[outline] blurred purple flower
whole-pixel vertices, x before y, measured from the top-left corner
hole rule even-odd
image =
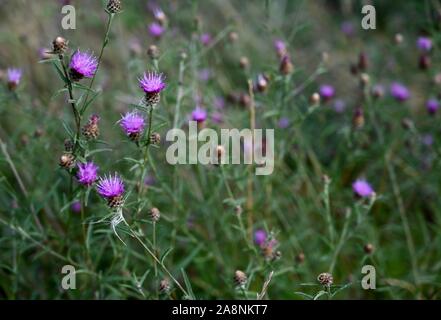
[[[206,120],[207,116],[207,112],[202,108],[198,106],[192,112],[192,119],[193,121],[202,122]]]
[[[144,180],[144,184],[147,186],[153,186],[156,182],[156,180],[154,176],[152,175],[147,175],[145,179]]]
[[[149,25],[148,30],[150,35],[155,38],[160,38],[164,32],[165,30],[160,24],[156,22],[153,22]]]
[[[435,114],[439,107],[439,103],[438,100],[434,98],[430,98],[426,103],[426,108],[429,114],[433,115],[434,114]]]
[[[22,73],[21,69],[15,68],[8,68],[7,71],[7,80],[9,85],[13,87],[19,86],[18,85],[22,77]]]
[[[216,98],[215,96],[214,103],[214,107],[219,110],[224,108],[225,106],[225,99],[223,97],[219,96],[217,96]]]
[[[98,167],[92,162],[86,162],[88,163],[84,163],[78,164],[77,178],[79,183],[83,185],[88,186],[92,185],[96,180],[97,179]]]
[[[289,127],[290,123],[289,119],[287,117],[283,117],[279,119],[278,123],[278,127],[282,129],[287,129],[285,128]]]
[[[223,114],[220,112],[216,111],[212,113],[211,118],[213,122],[217,124],[221,124],[223,121]]]
[[[256,245],[261,246],[266,242],[267,238],[267,234],[264,229],[259,229],[254,232],[254,241]]]
[[[274,48],[279,58],[280,58],[286,55],[287,51],[285,42],[279,39],[275,39],[273,44],[274,46]]]
[[[433,144],[434,140],[432,135],[430,134],[426,134],[422,136],[422,143],[426,146],[431,146]]]
[[[432,46],[432,41],[430,38],[426,37],[419,37],[417,40],[417,46],[419,50],[423,52],[427,52],[431,50]]]
[[[338,99],[334,102],[333,107],[334,111],[338,113],[343,113],[346,107],[346,103],[342,99]]]
[[[347,36],[350,37],[354,35],[355,33],[355,29],[353,23],[349,21],[343,21],[340,28],[342,33]]]
[[[200,70],[198,74],[199,79],[204,82],[205,82],[211,79],[212,75],[211,69],[205,68],[201,70]]]
[[[370,184],[365,180],[361,179],[357,179],[352,185],[353,192],[358,196],[361,197],[369,197],[373,195],[374,191]]]
[[[398,101],[402,102],[410,98],[410,93],[408,89],[403,85],[399,83],[395,82],[390,86],[390,92],[393,97]]]
[[[205,33],[200,36],[200,40],[203,45],[206,46],[210,45],[212,41],[212,38],[210,34],[206,33]]]
[[[335,93],[335,90],[333,86],[326,84],[322,85],[321,84],[319,91],[321,97],[325,100],[329,100],[334,97]]]
[[[80,213],[82,208],[82,206],[80,201],[77,200],[75,201],[71,204],[71,211],[74,213]]]

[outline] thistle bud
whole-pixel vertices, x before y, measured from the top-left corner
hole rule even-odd
[[[360,76],[360,84],[362,88],[366,87],[369,84],[370,80],[370,76],[366,73],[362,73]]]
[[[229,40],[234,43],[235,42],[237,42],[239,38],[239,36],[237,32],[233,31],[229,33]]]
[[[251,97],[246,93],[242,93],[239,98],[239,103],[244,107],[249,107],[251,103]]]
[[[155,145],[159,145],[161,141],[161,137],[159,133],[155,132],[153,132],[150,137],[150,140],[151,144]]]
[[[59,36],[55,38],[52,43],[53,45],[53,49],[52,53],[57,54],[63,54],[68,48],[68,41],[64,38],[60,36]]]
[[[155,222],[159,221],[160,217],[160,212],[158,208],[154,207],[152,208],[151,208],[149,212],[151,220],[154,222]]]
[[[118,13],[121,12],[122,8],[121,1],[119,0],[109,0],[106,7],[108,12],[112,14]]]
[[[363,107],[357,107],[354,112],[352,120],[353,124],[353,127],[356,129],[361,129],[364,125],[365,121],[364,116],[364,112],[362,108]]]
[[[66,169],[69,169],[73,167],[74,166],[75,158],[73,154],[69,153],[65,153],[60,157],[59,164],[60,166]]]
[[[74,144],[71,139],[66,139],[64,142],[64,147],[66,152],[72,152],[74,145]]]
[[[363,108],[359,107],[357,107],[354,112],[354,114],[352,118],[352,125],[353,125],[355,129],[359,129],[363,128],[364,124],[364,115]]]
[[[160,281],[159,288],[160,293],[165,294],[169,293],[171,289],[171,287],[170,283],[168,279],[164,279]]]
[[[247,276],[243,271],[239,270],[237,270],[236,272],[235,270],[234,280],[235,284],[239,287],[245,287],[245,286],[247,282]]]
[[[266,91],[268,87],[268,82],[269,78],[265,75],[264,74],[260,74],[257,76],[256,87],[257,91],[262,93]]]
[[[243,56],[242,56],[239,61],[239,66],[240,64],[241,69],[248,69],[249,65],[249,59],[247,57]]]
[[[294,68],[294,67],[289,56],[287,55],[285,55],[282,59],[280,65],[279,71],[284,75],[288,75],[292,73]]]
[[[100,119],[100,117],[98,115],[94,114],[92,115],[91,115],[87,124],[82,128],[82,132],[85,137],[89,139],[96,139],[99,135],[99,130],[98,123]]]
[[[419,61],[419,68],[422,70],[427,70],[431,65],[431,60],[429,56],[425,54],[424,54],[420,56]]]
[[[366,53],[362,52],[359,54],[358,65],[358,69],[361,71],[365,71],[368,67],[368,59]]]
[[[321,273],[317,278],[318,282],[324,286],[329,287],[333,284],[333,277],[330,273],[326,273],[325,271],[325,273]]]
[[[241,205],[236,205],[234,209],[236,215],[238,215],[238,216],[242,214],[243,210]]]
[[[312,106],[316,106],[319,105],[321,99],[319,93],[316,92],[312,94],[310,98],[310,103]]]
[[[217,158],[215,162],[213,163],[216,165],[220,165],[222,164],[222,160],[225,154],[225,150],[224,146],[220,145],[217,145],[215,149],[215,155]]]
[[[371,243],[367,243],[366,245],[365,243],[364,250],[366,254],[371,254],[374,250],[375,248],[374,247]]]
[[[148,56],[153,60],[155,60],[159,58],[160,53],[159,48],[155,45],[150,45],[147,51]]]
[[[304,262],[305,258],[305,256],[303,252],[300,252],[296,257],[296,259],[295,257],[297,263],[300,264]]]
[[[404,39],[402,34],[398,33],[396,33],[394,38],[395,44],[399,45],[400,44],[402,43]]]

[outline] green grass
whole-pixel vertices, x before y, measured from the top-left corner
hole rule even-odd
[[[439,299],[441,279],[440,119],[426,114],[425,101],[439,93],[439,85],[432,81],[439,70],[440,24],[435,1],[384,2],[376,4],[377,30],[360,30],[361,6],[357,0],[348,8],[340,1],[170,1],[162,7],[168,18],[167,32],[156,42],[148,34],[147,25],[155,19],[143,1],[123,1],[124,11],[114,16],[95,81],[84,80],[72,88],[73,98],[84,97],[73,110],[67,99],[69,85],[58,57],[39,64],[38,48],[51,46],[51,41],[60,34],[69,40],[70,51],[63,58],[66,65],[71,53],[78,48],[100,55],[107,28],[105,2],[72,1],[77,13],[77,30],[60,30],[61,6],[55,1],[3,1],[0,13],[0,71],[12,66],[23,68],[23,79],[15,91],[8,90],[4,76],[0,88],[0,299],[230,299],[260,298],[277,299]],[[199,98],[210,115],[215,111],[215,97],[225,97],[224,122],[220,126],[209,119],[205,125],[218,131],[222,128],[252,128],[275,129],[275,168],[270,176],[256,176],[252,165],[171,165],[166,162],[166,131],[176,127],[186,130],[188,117]],[[110,222],[114,215],[94,189],[80,186],[70,172],[58,166],[66,137],[78,141],[77,159],[90,158],[100,167],[100,174],[119,172],[126,183],[126,200],[121,213],[125,220],[112,230]],[[136,80],[145,70],[157,70],[167,75],[167,87],[145,133],[160,132],[162,144],[139,147],[126,138],[117,123],[123,112],[137,108],[149,114],[139,103],[143,96]],[[255,229],[264,229],[278,241],[276,260],[266,259],[252,240]],[[432,66],[427,70],[418,69],[419,52],[414,43],[422,31],[433,39]],[[285,39],[295,70],[288,76],[281,75],[272,40]],[[230,98],[250,93],[249,85],[262,72],[270,77],[266,93],[253,92],[248,107]],[[93,112],[100,115],[100,135],[97,141],[87,142],[79,131]],[[359,76],[348,72],[362,50],[368,57],[369,85],[360,87]],[[313,108],[308,99],[325,82],[336,87],[336,98]],[[365,177],[375,189],[375,198],[355,199],[351,185],[358,177]],[[401,81],[412,91],[411,99],[401,104],[388,94],[390,82]],[[68,263],[77,268],[76,290],[63,290],[61,268]],[[362,266],[373,265],[376,269],[376,290],[362,290]],[[342,21],[352,21],[357,33],[350,39],[339,30]],[[318,274],[331,272],[335,283],[328,289],[317,282]],[[354,109],[361,106],[364,111],[364,125],[358,129],[353,126]],[[379,100],[369,94],[375,84],[384,84],[387,94]],[[236,269],[247,273],[247,284],[237,289],[234,279]],[[160,47],[160,58],[151,60],[146,51],[152,43]],[[347,105],[343,114],[333,111],[334,100],[343,99]],[[200,45],[199,35],[209,32],[214,40],[209,46]],[[155,206],[161,211],[161,219],[153,224],[148,211]],[[82,213],[73,213],[70,206],[75,200],[83,203]],[[241,56],[247,56],[251,64],[245,71],[238,66]],[[276,125],[282,116],[289,118],[290,126],[283,130]],[[172,290],[160,293],[160,281],[167,278]],[[200,79],[200,71],[209,68],[212,76],[207,82]],[[130,50],[134,39],[140,41],[141,53]],[[404,42],[398,46],[393,40],[396,33],[404,35]],[[421,143],[427,134],[434,136],[432,146]],[[142,186],[145,177],[154,177],[154,185]],[[375,250],[368,255],[363,247],[370,242]],[[236,42],[229,41],[232,30],[240,36]],[[413,121],[410,129],[402,125],[403,119]]]

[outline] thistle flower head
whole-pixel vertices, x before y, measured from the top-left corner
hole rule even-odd
[[[205,46],[207,46],[211,43],[212,39],[211,35],[209,33],[205,33],[201,35],[200,38],[201,43]]]
[[[75,213],[80,213],[81,211],[82,206],[80,201],[77,200],[75,201],[71,204],[71,211]]]
[[[344,112],[346,105],[345,101],[341,99],[337,99],[334,103],[333,108],[335,112],[340,113]]]
[[[361,179],[357,179],[352,185],[353,192],[358,196],[361,197],[371,197],[374,193],[374,191],[370,184],[365,180]]]
[[[154,22],[149,25],[148,30],[150,35],[155,38],[160,38],[164,32],[165,31],[164,27],[162,27],[158,22]]]
[[[15,68],[9,68],[7,71],[7,75],[8,83],[12,85],[16,86],[19,84],[22,74],[22,73],[21,69]]]
[[[112,175],[101,177],[99,179],[97,186],[97,191],[99,195],[109,200],[110,199],[114,198],[121,197],[124,192],[125,188],[124,189],[124,184],[121,178],[115,173],[112,177]]]
[[[419,37],[417,40],[417,46],[419,50],[423,52],[427,52],[431,50],[432,46],[432,41],[430,38],[426,37]]]
[[[84,77],[88,78],[92,78],[97,70],[98,64],[97,58],[90,53],[86,52],[82,52],[78,49],[72,57],[69,66],[72,74],[72,72],[80,79]]]
[[[145,93],[149,94],[154,93],[158,93],[162,91],[166,86],[165,82],[165,79],[162,73],[159,74],[155,72],[146,72],[148,73],[144,73],[143,77],[139,79],[139,84],[141,89],[143,89]]]
[[[201,122],[205,121],[207,117],[207,113],[206,110],[198,106],[192,112],[192,120],[194,121]]]
[[[254,243],[259,246],[262,246],[266,241],[267,237],[267,233],[263,229],[259,229],[254,232]]]
[[[289,127],[290,121],[288,118],[284,117],[283,117],[279,119],[278,123],[278,127],[282,129],[285,129]]]
[[[141,133],[144,129],[145,125],[145,121],[143,117],[138,112],[134,111],[135,112],[129,112],[124,115],[120,120],[119,122],[121,127],[127,135],[136,134],[137,134]]]
[[[319,90],[320,94],[320,96],[324,98],[326,100],[328,100],[334,97],[335,93],[335,91],[334,87],[328,84],[323,84],[325,85],[321,85]]]
[[[426,105],[427,110],[429,114],[435,114],[439,107],[439,103],[437,99],[433,98],[427,100]]]
[[[394,84],[393,82],[390,88],[390,92],[391,94],[396,100],[401,102],[406,100],[410,98],[410,93],[408,89],[403,85],[399,83],[395,82]]]
[[[84,163],[78,164],[77,178],[80,184],[82,184],[88,186],[92,185],[96,180],[97,178],[98,167],[92,162],[88,162]]]
[[[287,51],[285,42],[283,40],[277,39],[273,41],[274,48],[278,56],[281,57],[285,56]]]

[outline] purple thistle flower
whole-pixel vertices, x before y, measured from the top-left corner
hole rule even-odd
[[[341,27],[340,28],[342,33],[349,37],[353,36],[355,32],[355,29],[353,23],[349,21],[344,21],[341,25]]]
[[[145,121],[143,117],[136,111],[132,112],[129,112],[124,115],[119,121],[121,127],[127,135],[137,135],[141,133],[144,129],[145,125]]]
[[[148,28],[150,35],[155,38],[160,38],[164,32],[165,30],[159,23],[155,22],[154,22],[150,24]]]
[[[282,129],[287,129],[285,128],[289,127],[290,122],[288,118],[284,117],[283,117],[279,119],[278,123],[278,127]]]
[[[143,77],[139,79],[139,84],[141,89],[143,89],[145,93],[150,94],[158,93],[162,91],[166,86],[164,82],[165,79],[162,73],[160,74],[159,74],[155,72],[147,72],[149,73],[144,73]]]
[[[206,120],[207,116],[207,112],[202,108],[198,106],[198,107],[195,108],[192,113],[192,120],[195,121],[199,122],[203,122]]]
[[[217,97],[215,97],[214,102],[214,107],[219,110],[223,109],[225,106],[225,99],[223,97],[219,96]]]
[[[433,98],[432,98],[428,100],[427,99],[426,106],[428,113],[432,115],[435,114],[439,107],[439,103],[437,99]]]
[[[86,52],[82,52],[78,49],[72,57],[69,66],[71,75],[74,81],[77,81],[83,78],[92,78],[97,70],[98,64],[97,58],[90,53]]]
[[[423,135],[421,140],[424,145],[429,147],[430,146],[433,144],[434,140],[433,136],[430,134],[427,134]]]
[[[92,162],[88,162],[86,163],[82,163],[78,164],[77,178],[80,184],[87,186],[91,185],[96,181],[97,177],[98,167]]]
[[[346,107],[346,105],[345,101],[341,100],[342,99],[337,99],[334,103],[333,108],[335,112],[339,113],[343,113]]]
[[[82,206],[80,201],[77,200],[75,201],[71,204],[71,211],[74,213],[80,213],[81,211]]]
[[[267,238],[267,234],[264,229],[259,229],[254,232],[254,243],[259,246],[261,246],[266,242]]]
[[[199,79],[204,82],[206,82],[211,79],[212,75],[212,71],[210,69],[206,68],[205,68],[201,70],[200,70],[198,74]]]
[[[115,173],[112,177],[112,175],[101,177],[100,178],[96,188],[99,195],[106,199],[111,200],[111,199],[121,197],[124,192],[124,184],[121,178]]]
[[[390,90],[391,95],[398,101],[402,102],[410,98],[410,93],[408,89],[403,85],[399,83],[396,82],[391,85]]]
[[[22,72],[21,69],[15,68],[9,68],[8,67],[7,72],[8,83],[10,87],[14,87],[18,86],[19,83],[22,76]]]
[[[213,122],[217,124],[221,124],[223,121],[223,114],[221,112],[217,111],[216,111],[212,113],[211,118]]]
[[[200,38],[201,43],[205,46],[207,46],[211,43],[212,39],[211,35],[207,33],[205,33],[201,35]]]
[[[154,176],[150,174],[148,175],[147,175],[144,181],[144,184],[147,186],[153,186],[156,182],[156,180]]]
[[[371,197],[374,193],[374,191],[370,184],[365,180],[361,179],[357,179],[352,185],[353,192],[358,196],[361,197]]]
[[[334,97],[335,93],[335,90],[333,86],[326,84],[322,85],[321,85],[319,90],[320,94],[321,97],[325,100],[329,100]]]
[[[274,46],[274,48],[277,54],[280,58],[286,55],[287,51],[285,42],[279,39],[276,39],[273,44]]]
[[[419,50],[423,52],[427,52],[431,50],[432,46],[432,41],[430,38],[426,37],[419,37],[417,40],[417,46]]]

